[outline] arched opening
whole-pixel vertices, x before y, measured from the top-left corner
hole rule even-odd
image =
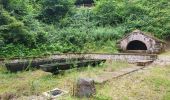
[[[145,45],[146,44],[140,41],[136,40],[134,41],[132,41],[128,44],[127,49],[128,50],[147,50],[147,46]]]

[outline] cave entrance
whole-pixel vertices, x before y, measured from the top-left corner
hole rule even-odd
[[[128,50],[147,50],[147,46],[145,45],[146,44],[140,41],[136,40],[134,41],[132,41],[128,44],[127,49]]]

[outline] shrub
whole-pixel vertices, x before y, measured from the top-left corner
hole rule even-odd
[[[94,41],[96,41],[100,40],[100,41],[115,40],[120,39],[123,35],[125,31],[125,28],[123,27],[116,27],[114,28],[110,26],[105,26],[107,27],[97,27],[93,29],[92,30],[91,34],[94,39]]]
[[[40,14],[37,18],[40,20],[41,20],[46,23],[50,24],[50,23],[54,24],[58,24],[56,23],[58,22],[65,16],[69,13],[70,13],[73,6],[73,1],[71,0],[67,1],[63,0],[44,0],[40,3],[42,4],[42,8],[43,8]]]
[[[35,41],[32,33],[31,35],[27,30],[23,23],[15,19],[15,17],[10,16],[8,12],[4,10],[2,12],[1,10],[0,21],[2,21],[0,28],[0,32],[2,33],[1,36],[2,37],[6,40],[3,41],[8,44],[12,43],[16,44],[18,43],[23,44],[30,47],[34,46],[35,44],[34,45]]]
[[[101,0],[96,3],[96,7],[95,7],[94,11],[97,16],[96,17],[97,20],[99,20],[99,25],[107,25],[105,24],[109,25],[107,24],[112,25],[116,25],[120,23],[122,23],[122,16],[119,15],[119,8],[120,10],[119,2],[118,2],[115,0]]]
[[[135,29],[141,29],[141,30],[150,32],[155,33],[156,36],[161,38],[165,38],[170,36],[169,34],[170,32],[169,28],[170,26],[169,21],[170,23],[170,15],[169,17],[170,11],[170,4],[168,0],[161,0],[163,1],[158,0],[153,3],[153,2],[146,0],[141,1],[139,0],[132,0],[134,1],[129,0],[125,1],[113,0],[101,0],[103,1],[98,1],[98,2],[94,11],[96,14],[96,19],[100,20],[99,23],[99,25],[110,25],[114,27],[117,26],[122,26],[122,25],[126,27],[126,32],[129,32]]]

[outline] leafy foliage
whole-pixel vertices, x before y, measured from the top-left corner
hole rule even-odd
[[[0,13],[0,23],[1,21],[0,25],[1,25],[0,27],[1,37],[4,38],[4,42],[7,44],[12,43],[16,44],[19,43],[24,44],[28,46],[34,45],[34,39],[33,35],[28,32],[25,27],[23,23],[19,21],[16,20],[15,17],[11,16],[10,15],[7,11],[3,10]]]
[[[38,19],[39,19],[46,23],[53,23],[55,24],[57,22],[69,13],[71,12],[71,8],[73,7],[73,1],[71,0],[67,1],[63,0],[42,0],[41,3],[43,8],[39,16],[38,15]]]
[[[170,5],[169,0],[156,0],[153,2],[149,0],[122,0],[124,1],[118,0],[68,0],[16,0],[0,0],[0,43],[1,49],[0,57],[29,56],[33,56],[44,55],[53,53],[58,52],[116,52],[115,42],[127,33],[128,33],[135,29],[139,29],[143,31],[154,33],[154,35],[160,38],[164,39],[170,37]],[[80,4],[91,3],[95,2],[95,6],[90,8],[78,7],[77,9],[75,5]]]
[[[165,38],[170,35],[170,31],[168,27],[170,26],[169,22],[170,22],[169,18],[170,18],[169,13],[170,15],[170,4],[168,0],[157,0],[153,2],[149,0],[142,0],[144,1],[138,0],[132,0],[134,1],[128,0],[124,1],[114,0],[103,0],[99,2],[98,2],[96,7],[95,10],[98,20],[100,20],[99,24],[104,25],[108,25],[108,24],[113,26],[125,26],[126,28],[126,32],[129,32],[135,29],[140,29],[144,31],[155,33],[156,36],[161,38]]]

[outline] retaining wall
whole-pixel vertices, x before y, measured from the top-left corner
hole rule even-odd
[[[99,54],[101,55],[95,54],[90,54],[84,55],[88,58],[95,59],[105,59],[117,61],[128,61],[129,62],[133,61],[136,62],[134,61],[147,60],[152,60],[153,61],[157,59],[157,55],[153,54],[136,54],[132,53],[134,54],[124,53],[121,53],[117,54],[111,54],[113,55],[107,54]]]
[[[67,59],[103,59],[107,60],[122,61],[132,62],[132,63],[136,61],[147,60],[151,60],[153,61],[157,59],[157,55],[151,54],[142,54],[126,53],[110,54],[99,54],[95,53],[97,54],[67,54],[53,55],[48,57],[42,58],[26,59],[21,59],[9,60],[2,62],[6,65],[7,69],[12,68],[15,70],[16,68],[16,71],[28,69],[28,68],[33,67],[39,68],[39,65],[54,63],[59,62],[57,63],[63,62],[67,62]]]

